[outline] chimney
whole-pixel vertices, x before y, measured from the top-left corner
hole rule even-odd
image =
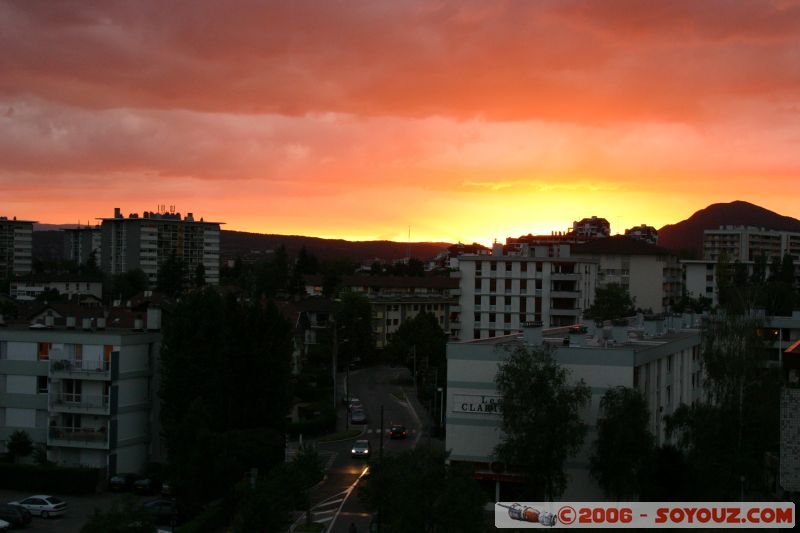
[[[85,330],[91,330],[91,318],[83,318],[82,321],[82,329]]]
[[[132,328],[136,331],[142,331],[144,326],[144,321],[140,318],[136,318],[134,321],[134,328]]]
[[[45,318],[45,326],[48,327],[52,328],[54,325],[54,317],[51,315],[46,315]]]
[[[117,208],[114,209],[114,218],[122,218],[121,209],[117,207]]]
[[[96,320],[96,326],[98,330],[104,330],[106,326],[106,319],[102,317],[98,317]]]
[[[160,308],[154,307],[148,307],[147,312],[147,329],[150,331],[159,331],[161,327],[162,312]]]
[[[502,256],[503,254],[503,245],[500,243],[495,242],[492,247],[492,256]]]
[[[67,318],[66,316],[66,325],[67,329],[75,329],[76,325],[76,317],[72,316],[68,316]]]
[[[543,342],[543,335],[542,322],[535,321],[537,322],[527,322],[523,323],[523,339],[526,344],[532,346],[541,346]]]

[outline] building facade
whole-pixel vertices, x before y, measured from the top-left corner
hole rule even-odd
[[[668,311],[671,305],[679,301],[683,293],[683,279],[681,265],[677,257],[668,250],[628,236],[614,236],[603,239],[599,239],[571,248],[574,256],[592,259],[598,262],[598,274],[597,285],[603,287],[613,283],[623,286],[633,299],[636,307],[656,314]]]
[[[625,236],[637,239],[655,245],[658,241],[658,233],[655,227],[642,224],[641,225],[625,230]]]
[[[611,388],[621,386],[638,389],[646,398],[651,415],[650,429],[659,443],[665,442],[664,417],[673,412],[680,403],[688,403],[701,396],[703,380],[698,361],[699,331],[693,328],[675,329],[684,324],[692,325],[695,321],[690,318],[671,324],[661,321],[640,321],[633,327],[596,328],[589,326],[585,333],[579,328],[555,328],[525,327],[523,333],[488,339],[450,343],[447,349],[448,369],[446,411],[446,446],[450,461],[465,465],[498,501],[514,499],[521,479],[511,465],[501,464],[495,450],[502,438],[502,415],[497,406],[501,398],[494,381],[499,367],[514,349],[547,347],[557,363],[568,371],[573,384],[582,379],[590,388],[592,398],[581,414],[588,431],[582,449],[567,461],[566,468],[570,481],[563,498],[572,501],[603,500],[602,492],[589,474],[589,460],[592,445],[597,435],[596,429],[602,396]]]
[[[14,217],[10,219],[4,216],[0,216],[0,279],[7,279],[31,273],[32,263],[32,237],[34,221],[18,220]]]
[[[10,281],[10,296],[21,301],[34,300],[50,290],[57,290],[59,295],[68,297],[90,295],[101,301],[103,287],[102,280],[90,277],[77,275],[36,275],[32,276],[24,276]]]
[[[542,322],[547,328],[578,323],[583,311],[593,303],[598,264],[593,260],[571,256],[568,244],[551,247],[522,245],[516,252],[504,253],[502,245],[496,245],[491,256],[465,255],[460,257],[458,276],[458,304],[453,310],[451,333],[460,340],[482,339],[506,335],[521,330],[523,324],[530,321]]]
[[[180,213],[155,213],[145,212],[141,218],[136,214],[130,214],[126,219],[116,207],[114,218],[102,218],[101,268],[109,274],[119,274],[138,268],[144,271],[151,283],[156,282],[159,266],[173,255],[183,262],[187,277],[193,276],[198,265],[202,264],[205,270],[205,282],[214,285],[219,284],[220,252],[220,222],[209,222],[202,219],[196,221],[191,212],[182,218]]]
[[[87,263],[94,253],[96,263],[99,268],[101,260],[102,231],[100,225],[93,227],[82,227],[64,230],[65,242],[65,255],[66,259],[82,265]]]
[[[703,252],[705,260],[718,261],[723,254],[729,262],[753,262],[760,256],[766,257],[768,263],[775,259],[782,259],[784,255],[788,254],[792,256],[794,262],[800,261],[800,233],[772,230],[761,228],[738,226],[723,226],[715,230],[705,230],[703,240]]]
[[[158,417],[157,382],[160,345],[160,315],[152,309],[148,322],[152,329],[146,329],[143,320],[128,329],[106,327],[105,319],[67,317],[58,323],[51,317],[45,317],[44,323],[0,328],[0,439],[3,450],[10,435],[17,430],[28,432],[35,444],[46,444],[48,459],[61,465],[99,468],[109,474],[126,471],[143,472],[148,462],[161,460]]]

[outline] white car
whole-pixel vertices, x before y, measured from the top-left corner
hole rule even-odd
[[[5,532],[10,530],[11,529],[11,525],[8,521],[0,520],[0,532]]]
[[[59,516],[65,514],[67,510],[67,504],[59,498],[48,495],[35,495],[16,502],[9,502],[10,505],[18,505],[28,510],[32,515],[44,518],[48,518],[52,516]]]

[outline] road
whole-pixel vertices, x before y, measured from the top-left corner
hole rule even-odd
[[[407,395],[413,395],[409,371],[404,368],[377,367],[350,372],[351,395],[360,399],[366,412],[367,420],[363,426],[350,426],[363,428],[362,435],[347,441],[327,444],[320,443],[317,450],[330,461],[326,481],[312,491],[312,501],[317,502],[313,509],[313,520],[328,524],[328,533],[348,533],[351,523],[355,524],[359,533],[367,532],[372,518],[359,499],[357,489],[359,477],[366,472],[367,460],[351,458],[350,451],[355,439],[369,439],[373,456],[377,458],[380,448],[381,405],[383,408],[385,433],[394,424],[405,425],[409,432],[408,439],[389,439],[387,434],[384,440],[383,454],[393,454],[411,449],[423,436],[423,424]]]

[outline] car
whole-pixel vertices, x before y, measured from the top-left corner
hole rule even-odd
[[[360,406],[361,404],[360,399],[356,397],[352,396],[348,398],[346,395],[343,399],[343,402],[349,410],[351,409],[355,406]]]
[[[10,530],[12,526],[12,524],[4,520],[0,519],[0,532],[6,532]]]
[[[0,520],[10,523],[12,527],[23,527],[31,522],[32,518],[30,511],[18,505],[0,504]]]
[[[135,483],[142,478],[140,475],[133,473],[120,473],[111,477],[109,481],[109,490],[122,492],[133,490]]]
[[[356,424],[365,424],[367,419],[365,412],[361,409],[353,409],[350,414],[351,423]]]
[[[157,494],[161,492],[163,487],[162,481],[154,476],[148,476],[150,477],[145,477],[134,482],[133,487],[133,491],[138,494],[147,495]]]
[[[153,518],[157,525],[172,525],[177,523],[178,519],[178,509],[175,501],[170,499],[162,498],[145,501],[142,505],[142,510]]]
[[[168,497],[172,496],[172,492],[171,485],[167,482],[166,481],[161,483],[161,496],[164,497]]]
[[[66,502],[57,497],[48,495],[34,495],[19,501],[9,502],[9,505],[17,505],[26,509],[33,515],[45,518],[64,515],[67,511],[68,507]]]
[[[371,448],[369,440],[357,440],[354,444],[351,450],[351,457],[362,457],[369,458],[371,453]]]
[[[391,439],[405,439],[408,434],[406,427],[402,425],[392,425],[390,430],[389,435]]]

